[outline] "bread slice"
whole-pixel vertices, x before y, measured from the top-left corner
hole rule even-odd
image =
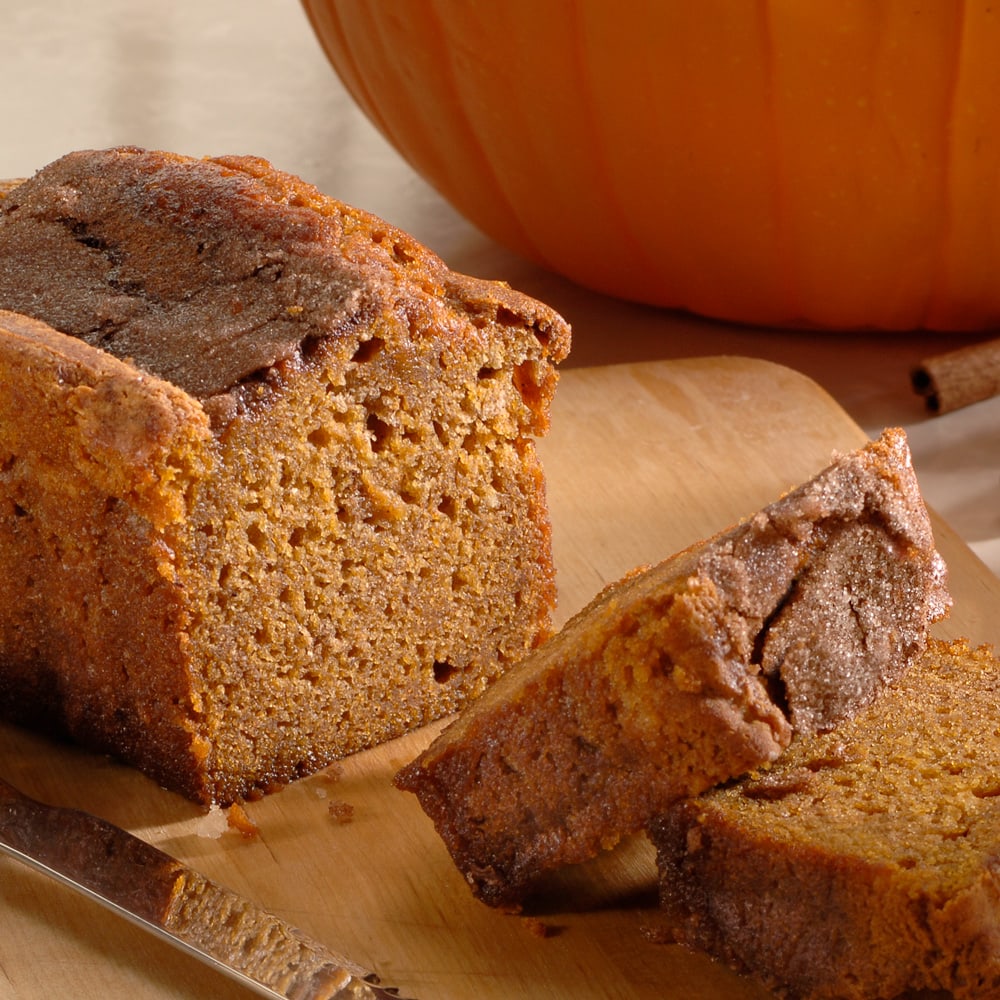
[[[89,746],[114,753],[195,800],[227,802],[265,790],[457,709],[548,635],[555,596],[543,473],[532,440],[545,431],[558,362],[569,349],[569,329],[553,311],[503,285],[461,277],[407,235],[252,157],[205,160],[124,148],[69,154],[0,199],[0,316],[0,714],[23,723],[57,728]]]
[[[777,764],[731,786],[676,805],[649,827],[658,852],[665,937],[706,951],[787,996],[799,998],[893,998],[907,991],[946,991],[949,996],[979,1000],[1000,997],[1000,663],[989,648],[932,640],[923,656],[877,704],[831,733],[796,740]]]
[[[671,803],[778,758],[794,732],[828,728],[868,704],[885,685],[897,679],[924,646],[928,623],[947,611],[945,577],[902,431],[891,430],[860,451],[842,456],[818,476],[744,522],[607,588],[546,644],[467,708],[417,759],[397,773],[397,787],[414,792],[476,895],[491,905],[517,906],[541,874],[564,864],[581,862],[639,829]]]

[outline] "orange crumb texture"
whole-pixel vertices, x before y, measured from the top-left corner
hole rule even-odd
[[[553,926],[535,917],[522,917],[521,920],[524,927],[532,934],[537,937],[545,939],[553,936],[557,933],[557,929]]]
[[[249,816],[241,804],[235,803],[227,808],[226,815],[228,826],[239,833],[243,837],[247,839],[253,839],[260,835],[260,829]]]
[[[328,808],[329,815],[337,822],[343,824],[349,823],[353,819],[354,813],[354,806],[351,804],[342,800],[334,800],[329,803]]]

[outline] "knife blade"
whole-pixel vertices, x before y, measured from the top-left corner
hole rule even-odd
[[[0,778],[0,851],[53,878],[215,968],[259,994],[275,1000],[399,1000],[397,989],[381,985],[377,976],[342,957],[257,904],[216,883],[140,838],[88,812],[38,802]]]

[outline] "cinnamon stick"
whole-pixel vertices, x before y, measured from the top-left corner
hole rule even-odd
[[[970,345],[925,359],[910,373],[913,390],[923,397],[928,411],[937,414],[944,414],[1000,394],[1000,338]]]

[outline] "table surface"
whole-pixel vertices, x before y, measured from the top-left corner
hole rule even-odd
[[[461,272],[503,280],[559,309],[575,329],[571,366],[729,353],[764,358],[795,368],[816,380],[870,434],[890,424],[907,428],[926,499],[995,572],[1000,572],[1000,506],[995,500],[1000,479],[1000,398],[944,416],[930,417],[909,386],[909,371],[923,358],[981,338],[925,333],[898,335],[851,333],[822,334],[740,328],[617,301],[582,289],[507,252],[466,222],[396,154],[351,102],[324,57],[296,0],[175,0],[168,4],[137,4],[129,0],[52,0],[40,5],[1,0],[6,42],[0,73],[6,139],[0,147],[0,177],[24,176],[71,149],[129,143],[197,155],[253,152],[310,181],[331,195],[369,210],[408,231]]]

